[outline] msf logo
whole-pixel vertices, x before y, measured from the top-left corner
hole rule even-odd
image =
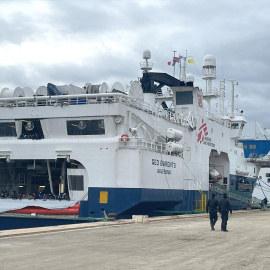
[[[202,120],[202,124],[200,128],[199,127],[199,132],[197,140],[197,142],[202,143],[204,140],[205,136],[209,135],[208,134],[206,123],[205,124],[203,118]]]

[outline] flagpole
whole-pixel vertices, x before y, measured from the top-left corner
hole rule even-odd
[[[175,77],[175,64],[174,65],[173,77]],[[173,51],[174,55],[173,59],[175,59],[175,54],[177,51]],[[174,61],[174,60],[173,61]],[[173,62],[174,63],[174,62]]]
[[[182,61],[181,56],[179,53],[179,80],[181,80],[181,59]]]

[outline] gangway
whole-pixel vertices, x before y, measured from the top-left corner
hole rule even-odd
[[[209,190],[216,192],[220,194],[224,194],[225,193],[227,194],[229,198],[231,198],[244,202],[248,204],[250,204],[252,199],[252,196],[247,194],[246,196],[245,194],[235,191],[230,191],[225,187],[224,186],[217,183],[212,183],[214,184],[209,185]]]

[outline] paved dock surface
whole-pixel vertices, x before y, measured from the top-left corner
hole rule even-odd
[[[147,223],[135,223],[130,220],[58,226],[54,227],[38,228],[7,231],[0,231],[0,265],[2,270],[9,269],[53,269],[93,269],[97,270],[116,269],[145,269],[185,270],[218,269],[247,269],[258,270],[262,269],[270,270],[270,211],[248,210],[233,213],[228,222],[228,232],[220,232],[220,215],[215,231],[211,231],[209,220],[206,214],[153,218]]]

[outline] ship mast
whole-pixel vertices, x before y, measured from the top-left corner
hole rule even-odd
[[[228,80],[231,81],[232,85],[231,98],[232,99],[231,104],[231,117],[234,117],[234,87],[235,83],[234,85],[235,81],[237,86],[238,84],[239,83],[235,80]]]
[[[202,80],[203,78],[206,82],[206,88],[204,92],[203,93],[203,97],[204,99],[207,103],[207,112],[208,114],[211,110],[210,111],[211,99],[213,98],[217,98],[218,94],[216,90],[213,88],[212,87],[212,81],[216,79],[216,60],[214,56],[209,54],[210,55],[206,55],[203,60],[202,73]]]

